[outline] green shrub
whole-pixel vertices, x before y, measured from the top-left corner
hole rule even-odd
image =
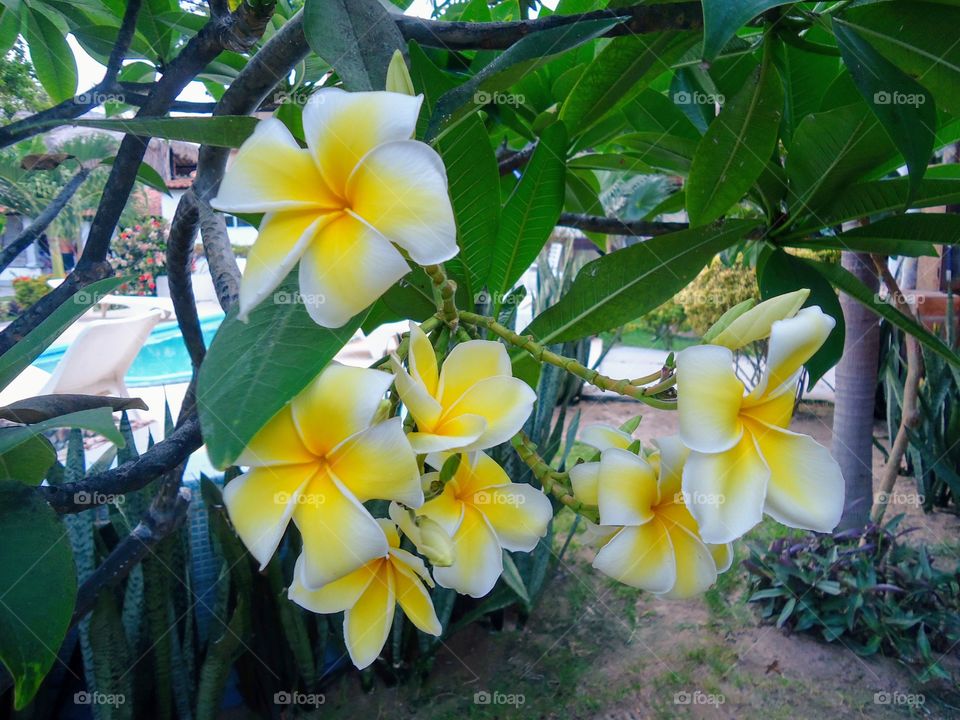
[[[24,276],[15,278],[12,282],[14,293],[14,301],[20,312],[21,312],[32,305],[50,292],[52,288],[47,284],[47,280],[52,276],[49,275],[43,275],[36,277],[30,277]]]
[[[703,335],[728,309],[748,299],[759,299],[759,294],[755,271],[743,261],[742,257],[738,257],[732,264],[725,264],[718,257],[699,274],[697,278],[677,295],[677,301],[681,307],[692,330],[699,335]]]

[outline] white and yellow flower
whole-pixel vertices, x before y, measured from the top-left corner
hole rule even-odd
[[[761,520],[763,511],[787,526],[828,533],[839,521],[843,506],[844,482],[838,465],[827,450],[810,437],[786,430],[793,412],[799,375],[803,366],[823,344],[836,322],[816,307],[801,309],[794,317],[772,323],[765,370],[759,384],[748,394],[733,370],[733,355],[728,348],[710,345],[690,347],[677,355],[678,405],[681,441],[692,451],[683,471],[683,490],[693,499],[689,506],[705,541],[720,543],[740,537]],[[723,496],[723,503],[698,503],[695,498]]]
[[[445,484],[441,494],[427,501],[417,513],[437,522],[452,538],[454,550],[452,563],[445,567],[434,566],[434,578],[440,585],[474,597],[484,596],[494,587],[503,570],[503,550],[530,552],[545,534],[553,513],[550,501],[541,491],[527,484],[511,482],[505,471],[489,456],[481,452],[473,465],[463,455],[454,476]],[[435,467],[441,467],[447,455],[428,456],[428,463]],[[427,473],[422,480],[426,486],[439,478],[439,473]]]
[[[265,567],[274,553],[292,517],[303,538],[303,584],[317,588],[350,573],[375,558],[384,557],[389,549],[382,529],[361,503],[374,499],[396,500],[414,508],[424,503],[418,466],[398,417],[371,425],[381,400],[393,380],[391,374],[368,369],[331,365],[260,430],[236,462],[251,469],[225,486],[224,498],[232,523],[251,554]]]
[[[601,451],[611,448],[618,448],[626,450],[634,441],[632,435],[620,429],[604,423],[596,423],[583,428],[580,434],[580,441]]]
[[[308,610],[319,613],[334,613],[344,611],[343,635],[348,652],[355,666],[360,669],[367,667],[378,657],[389,635],[397,604],[419,630],[438,637],[443,631],[425,584],[433,588],[433,582],[422,560],[401,548],[396,526],[388,520],[378,520],[387,550],[383,556],[371,560],[351,573],[318,589],[310,589],[303,582],[305,563],[303,556],[298,559],[294,573],[294,579],[288,593],[290,599]]]
[[[511,362],[505,347],[496,341],[473,340],[458,344],[447,357],[439,371],[435,352],[427,337],[417,325],[411,325],[408,356],[409,373],[394,354],[390,362],[396,375],[396,388],[403,403],[417,424],[416,432],[409,434],[410,443],[418,453],[483,450],[505,442],[518,432],[529,416],[536,398],[534,391],[524,382],[512,376]]]
[[[710,337],[708,344],[724,346],[732,350],[737,350],[753,342],[769,337],[774,323],[795,316],[809,296],[809,289],[803,289],[773,297],[750,308],[726,322],[726,315],[719,320],[716,326],[709,331],[705,337]]]
[[[710,545],[702,540],[695,520],[687,509],[681,487],[682,468],[688,452],[675,435],[655,441],[659,449],[645,458],[619,447],[604,449],[599,462],[582,463],[571,468],[570,476],[575,496],[582,503],[599,507],[600,531],[606,534],[592,566],[618,581],[653,593],[675,598],[689,597],[704,591],[714,583],[718,573],[727,570],[732,560],[732,549],[728,544]]]
[[[252,136],[243,143],[211,204],[221,211],[237,213],[266,213],[248,258],[240,289],[239,310],[241,319],[273,292],[298,261],[300,294],[312,318],[320,325],[338,328],[370,304],[411,269],[400,250],[422,266],[453,258],[457,251],[454,218],[448,194],[445,170],[439,155],[424,143],[412,140],[422,97],[390,92],[348,92],[326,87],[309,98],[302,115],[307,148],[301,148],[281,120],[261,120]]]

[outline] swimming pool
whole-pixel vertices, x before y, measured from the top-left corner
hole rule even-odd
[[[176,320],[158,324],[151,332],[127,373],[125,380],[128,387],[143,387],[186,382],[190,380],[192,372],[191,363]],[[39,356],[33,365],[47,372],[52,372],[67,350],[68,344],[51,346]],[[224,318],[223,313],[201,317],[200,322],[205,342],[208,347]]]

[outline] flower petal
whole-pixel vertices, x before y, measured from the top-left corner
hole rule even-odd
[[[431,397],[436,397],[439,380],[439,375],[436,352],[426,335],[416,323],[411,323],[410,327],[408,361],[410,368],[410,375],[421,383]]]
[[[387,92],[346,92],[337,88],[324,88],[313,94],[307,102],[303,111],[304,136],[321,174],[335,191],[345,197],[348,179],[363,156],[382,143],[412,138],[423,97]]]
[[[344,640],[351,659],[358,669],[362,669],[373,663],[379,655],[387,639],[393,620],[396,605],[395,578],[392,566],[389,562],[383,560],[374,578],[352,608],[346,610],[344,618]]]
[[[409,272],[410,268],[399,252],[382,236],[350,215],[342,214],[323,227],[306,249],[300,261],[299,280],[302,301],[313,320],[324,327],[340,327],[379,298],[389,287]]]
[[[827,449],[808,436],[769,426],[753,429],[759,449],[770,470],[770,481],[767,489],[765,511],[785,526],[830,533],[839,522],[844,506],[845,486],[840,467]]]
[[[743,347],[752,342],[766,338],[770,335],[772,324],[776,321],[794,316],[809,296],[810,289],[803,289],[773,297],[758,304],[738,317],[710,341],[711,344],[720,345],[735,350]]]
[[[723,544],[708,544],[707,547],[713,557],[717,570],[718,574],[723,573],[731,567],[734,557],[734,551],[732,543],[725,543]]]
[[[716,544],[729,542],[743,535],[762,519],[763,506],[770,472],[757,450],[753,437],[745,432],[740,441],[727,452],[709,454],[692,452],[685,463],[683,474],[683,495],[689,510],[697,521],[704,542]]]
[[[530,415],[536,398],[535,392],[522,380],[506,376],[498,376],[482,380],[468,389],[452,407],[445,412],[441,422],[441,428],[446,428],[451,420],[468,415],[478,415],[486,421],[486,426],[481,436],[467,446],[460,448],[464,451],[480,450],[492,447],[508,440],[519,431]],[[440,430],[446,434],[447,430]]]
[[[660,502],[667,502],[676,497],[682,490],[682,474],[683,468],[690,451],[681,441],[679,435],[672,435],[655,439],[654,442],[658,450],[649,457],[650,464],[657,470]]]
[[[752,394],[747,396],[744,401],[740,417],[755,419],[763,423],[783,428],[788,426],[792,417],[796,403],[796,383],[782,385],[778,393],[772,396],[765,394],[758,396]]]
[[[424,499],[416,457],[404,433],[401,418],[394,417],[350,437],[328,455],[329,469],[360,502],[376,499],[397,501],[414,508],[422,506]]]
[[[498,342],[482,340],[471,340],[457,345],[450,353],[444,361],[439,380],[439,399],[444,408],[450,408],[469,390],[479,382],[498,376],[512,376],[511,362],[505,346]]]
[[[434,579],[440,585],[477,598],[484,596],[493,588],[502,571],[502,549],[493,530],[483,515],[472,507],[466,505],[461,523],[453,537],[456,553],[456,560],[450,567],[434,567]]]
[[[676,583],[677,572],[672,543],[664,524],[655,519],[642,525],[626,527],[621,530],[599,551],[594,560],[593,567],[618,581],[634,587],[657,593],[667,593]]]
[[[250,251],[241,281],[239,292],[239,318],[246,319],[251,311],[273,292],[291,271],[320,230],[338,215],[334,213],[322,214],[314,210],[268,213],[261,222],[257,239]],[[276,302],[291,302],[297,298],[277,297]]]
[[[383,398],[393,379],[390,374],[376,370],[346,366],[334,363],[325,368],[317,378],[294,398],[292,403],[293,419],[306,446],[317,456],[325,456],[345,440],[357,433],[368,428]]]
[[[292,582],[288,592],[289,599],[301,606],[315,613],[332,613],[344,611],[352,607],[373,580],[383,560],[378,559],[364,565],[353,572],[316,590],[310,590],[302,582],[304,562],[302,553],[297,559]]]
[[[570,469],[569,474],[574,495],[578,501],[586,505],[596,506],[598,502],[598,497],[600,470],[600,462],[588,462],[575,465]]]
[[[509,477],[502,467],[486,453],[478,452],[474,461],[471,463],[467,455],[461,455],[461,461],[453,478],[457,497],[465,501],[481,490],[498,486],[506,486],[511,482]]]
[[[440,636],[442,632],[442,627],[436,613],[430,596],[417,574],[395,560],[392,564],[394,574],[396,599],[406,615],[415,626],[422,631],[431,635]]]
[[[309,589],[319,588],[350,573],[370,561],[387,555],[389,546],[383,529],[362,505],[335,478],[321,474],[315,478],[301,494],[293,517],[302,536],[304,562],[302,576],[303,584]]]
[[[315,462],[318,458],[303,444],[293,419],[291,407],[288,403],[260,429],[237,459],[236,464],[240,466],[251,466],[255,467]]]
[[[472,448],[476,445],[487,429],[487,421],[479,415],[464,415],[446,420],[438,426],[434,432],[414,432],[407,435],[408,439],[415,452],[420,454],[434,453]]]
[[[713,557],[709,550],[700,539],[681,526],[674,525],[669,531],[670,539],[673,546],[676,568],[676,583],[665,595],[671,598],[688,598],[704,592],[716,581],[717,567]]]
[[[544,493],[528,484],[518,483],[512,483],[480,490],[470,497],[469,503],[483,514],[496,534],[500,545],[506,550],[527,552],[531,551],[546,533],[548,525],[553,515],[552,505]]]
[[[606,424],[593,424],[586,427],[581,431],[580,441],[601,451],[611,448],[627,449],[633,442],[632,435]]]
[[[442,411],[441,405],[431,394],[425,384],[415,377],[410,375],[402,366],[399,359],[396,355],[390,355],[390,367],[394,371],[396,388],[402,402],[417,423],[418,428],[428,432],[433,430],[440,418]]]
[[[686,348],[677,355],[677,383],[680,436],[684,444],[692,450],[707,453],[721,452],[734,446],[742,434],[742,428],[738,420],[744,388],[733,371],[733,357],[730,349],[706,345]]]
[[[290,519],[298,505],[298,495],[317,471],[317,464],[305,464],[255,468],[227,483],[223,492],[224,503],[234,527],[244,544],[261,565],[261,570],[269,562],[281,540]]]
[[[348,181],[347,193],[352,211],[392,242],[406,250],[411,258],[421,266],[447,261],[458,252],[455,221],[448,193],[445,169],[440,156],[426,144],[411,140],[382,144],[364,156]]]
[[[800,369],[821,347],[836,324],[835,319],[827,315],[817,306],[802,309],[794,317],[773,323],[768,348],[766,368],[760,383],[751,394],[752,398],[762,395],[776,395],[784,384],[793,383],[795,375]]]
[[[648,522],[653,516],[653,507],[658,503],[658,485],[654,470],[647,462],[634,453],[616,448],[612,448],[603,452],[600,463],[598,497],[601,525],[638,525]]]
[[[418,515],[423,515],[432,519],[442,526],[449,534],[453,535],[460,524],[463,516],[464,508],[463,502],[457,498],[455,486],[449,482],[440,494],[424,503],[418,511]]]
[[[257,213],[283,210],[339,208],[343,202],[334,197],[318,171],[310,151],[301,149],[282,121],[270,117],[259,122],[253,134],[243,143],[221,181],[217,197],[211,200],[211,205],[218,210],[236,213]]]

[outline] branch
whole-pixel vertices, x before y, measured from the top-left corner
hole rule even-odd
[[[584,231],[597,232],[609,234],[648,237],[657,236],[688,229],[688,223],[669,222],[625,221],[615,218],[573,213],[562,213],[557,223],[561,226],[579,229]]]
[[[420,45],[451,50],[489,49],[505,49],[531,34],[588,20],[623,19],[606,33],[606,37],[649,33],[670,30],[688,30],[701,28],[703,23],[700,3],[688,2],[661,5],[640,4],[622,8],[602,10],[573,15],[554,15],[544,18],[514,22],[493,22],[485,23],[437,21],[398,15],[396,22],[405,39],[417,41]]]
[[[532,156],[537,144],[535,143],[530,143],[523,148],[519,150],[511,152],[507,152],[498,157],[498,162],[499,174],[502,176],[510,173],[526,164]]]
[[[199,367],[204,357],[206,349],[198,314],[192,284],[190,267],[193,256],[194,243],[199,223],[199,213],[196,200],[192,190],[188,190],[180,199],[171,224],[167,245],[167,271],[171,298],[179,326],[195,372]]]
[[[29,226],[20,233],[0,254],[0,271],[4,270],[20,253],[38,239],[49,225],[62,210],[89,175],[91,169],[87,167],[81,167],[63,187],[54,199],[44,209]]]
[[[158,477],[179,466],[192,453],[202,445],[200,423],[197,415],[191,415],[167,437],[133,460],[110,470],[90,475],[82,480],[58,485],[40,486],[39,490],[50,505],[59,513],[75,513],[91,508],[90,502],[78,502],[78,494],[82,494],[82,499],[115,496],[143,488]]]
[[[48,127],[46,123],[52,120],[77,118],[102,103],[104,95],[113,87],[135,32],[137,18],[142,0],[129,0],[113,47],[111,51],[103,78],[99,83],[86,92],[62,102],[57,105],[6,126],[0,130],[0,149],[32,136]]]

